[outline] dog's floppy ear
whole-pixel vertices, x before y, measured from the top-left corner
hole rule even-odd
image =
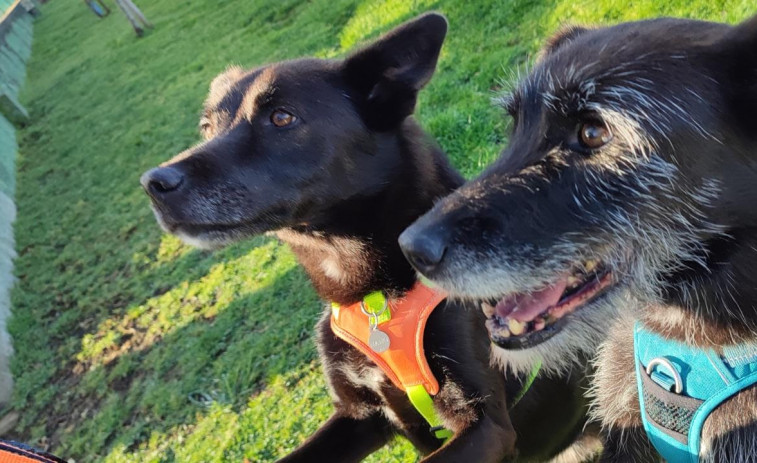
[[[573,25],[569,25],[561,28],[560,30],[547,40],[539,55],[539,60],[553,53],[566,44],[577,38],[577,37],[590,30],[591,29],[581,26]]]
[[[342,70],[344,78],[354,91],[352,95],[368,126],[375,130],[387,130],[395,127],[413,112],[419,91],[432,77],[447,30],[447,22],[444,16],[436,13],[430,13],[421,16],[398,27],[365,48],[356,52],[345,59]]]

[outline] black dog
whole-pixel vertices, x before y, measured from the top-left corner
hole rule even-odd
[[[417,277],[396,243],[401,231],[432,206],[434,200],[451,192],[464,181],[411,117],[419,90],[431,79],[447,28],[444,17],[430,13],[402,26],[370,46],[340,61],[306,59],[269,65],[249,71],[233,68],[213,80],[200,126],[206,141],[143,175],[142,183],[152,200],[157,219],[164,229],[195,245],[209,248],[270,231],[290,245],[323,299],[345,305],[354,303],[376,289],[398,298],[414,285]],[[282,461],[357,461],[383,445],[397,432],[407,437],[431,461],[496,462],[513,455],[515,435],[508,411],[525,378],[513,376],[506,381],[501,371],[489,366],[489,346],[480,312],[444,302],[429,318],[423,342],[430,366],[441,387],[433,403],[446,428],[456,433],[443,447],[402,391],[367,357],[331,333],[328,309],[318,326],[318,347],[335,403],[336,412],[310,439]],[[586,411],[580,374],[553,379],[540,377],[511,413],[518,436],[517,450],[524,458],[545,460],[564,450],[580,435]],[[582,441],[565,453],[583,456]]]
[[[515,347],[552,364],[574,357],[579,350],[591,356],[620,310],[624,315],[600,353],[596,378],[597,414],[608,431],[604,461],[657,461],[642,428],[635,373],[633,327],[628,323],[638,311],[647,329],[664,337],[721,354],[726,346],[757,341],[757,111],[757,17],[737,26],[687,20],[663,19],[622,24],[598,30],[571,28],[557,35],[548,44],[532,72],[503,103],[514,119],[512,137],[500,160],[479,177],[439,203],[400,237],[404,250],[420,271],[456,294],[497,299],[486,322],[493,340],[509,351],[502,355],[508,362]],[[752,386],[718,406],[704,424],[700,456],[703,461],[757,462],[757,388]],[[644,409],[671,418],[680,397],[659,410]]]

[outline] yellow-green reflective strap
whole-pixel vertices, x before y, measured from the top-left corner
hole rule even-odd
[[[407,395],[411,403],[429,424],[434,431],[435,436],[440,439],[447,440],[454,434],[449,430],[444,428],[433,406],[433,401],[423,385],[414,385],[406,388]]]
[[[542,366],[542,363],[540,359],[537,364],[533,368],[529,375],[526,379],[521,389],[514,399],[510,408],[512,410],[526,394],[528,392],[536,378]]]

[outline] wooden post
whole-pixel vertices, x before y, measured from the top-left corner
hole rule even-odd
[[[136,34],[140,37],[144,34],[144,28],[153,28],[152,24],[148,21],[144,15],[134,3],[130,0],[114,0],[124,13],[134,29]]]
[[[30,14],[35,17],[37,17],[41,14],[37,3],[36,0],[21,0],[21,4],[26,10]]]

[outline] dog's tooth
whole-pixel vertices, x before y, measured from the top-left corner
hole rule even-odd
[[[598,261],[595,259],[591,259],[585,263],[585,269],[587,272],[591,272],[596,269],[598,265]]]
[[[535,320],[534,321],[534,325],[533,330],[538,331],[543,330],[546,326],[546,320],[540,317]]]
[[[526,329],[526,324],[512,318],[508,320],[508,326],[509,330],[514,336],[518,336],[524,333]]]
[[[481,308],[483,312],[487,318],[491,318],[494,314],[495,312],[495,308],[490,304],[486,302],[482,302],[481,304]]]
[[[496,332],[497,336],[504,338],[509,338],[511,334],[508,328],[506,327],[502,327]]]

